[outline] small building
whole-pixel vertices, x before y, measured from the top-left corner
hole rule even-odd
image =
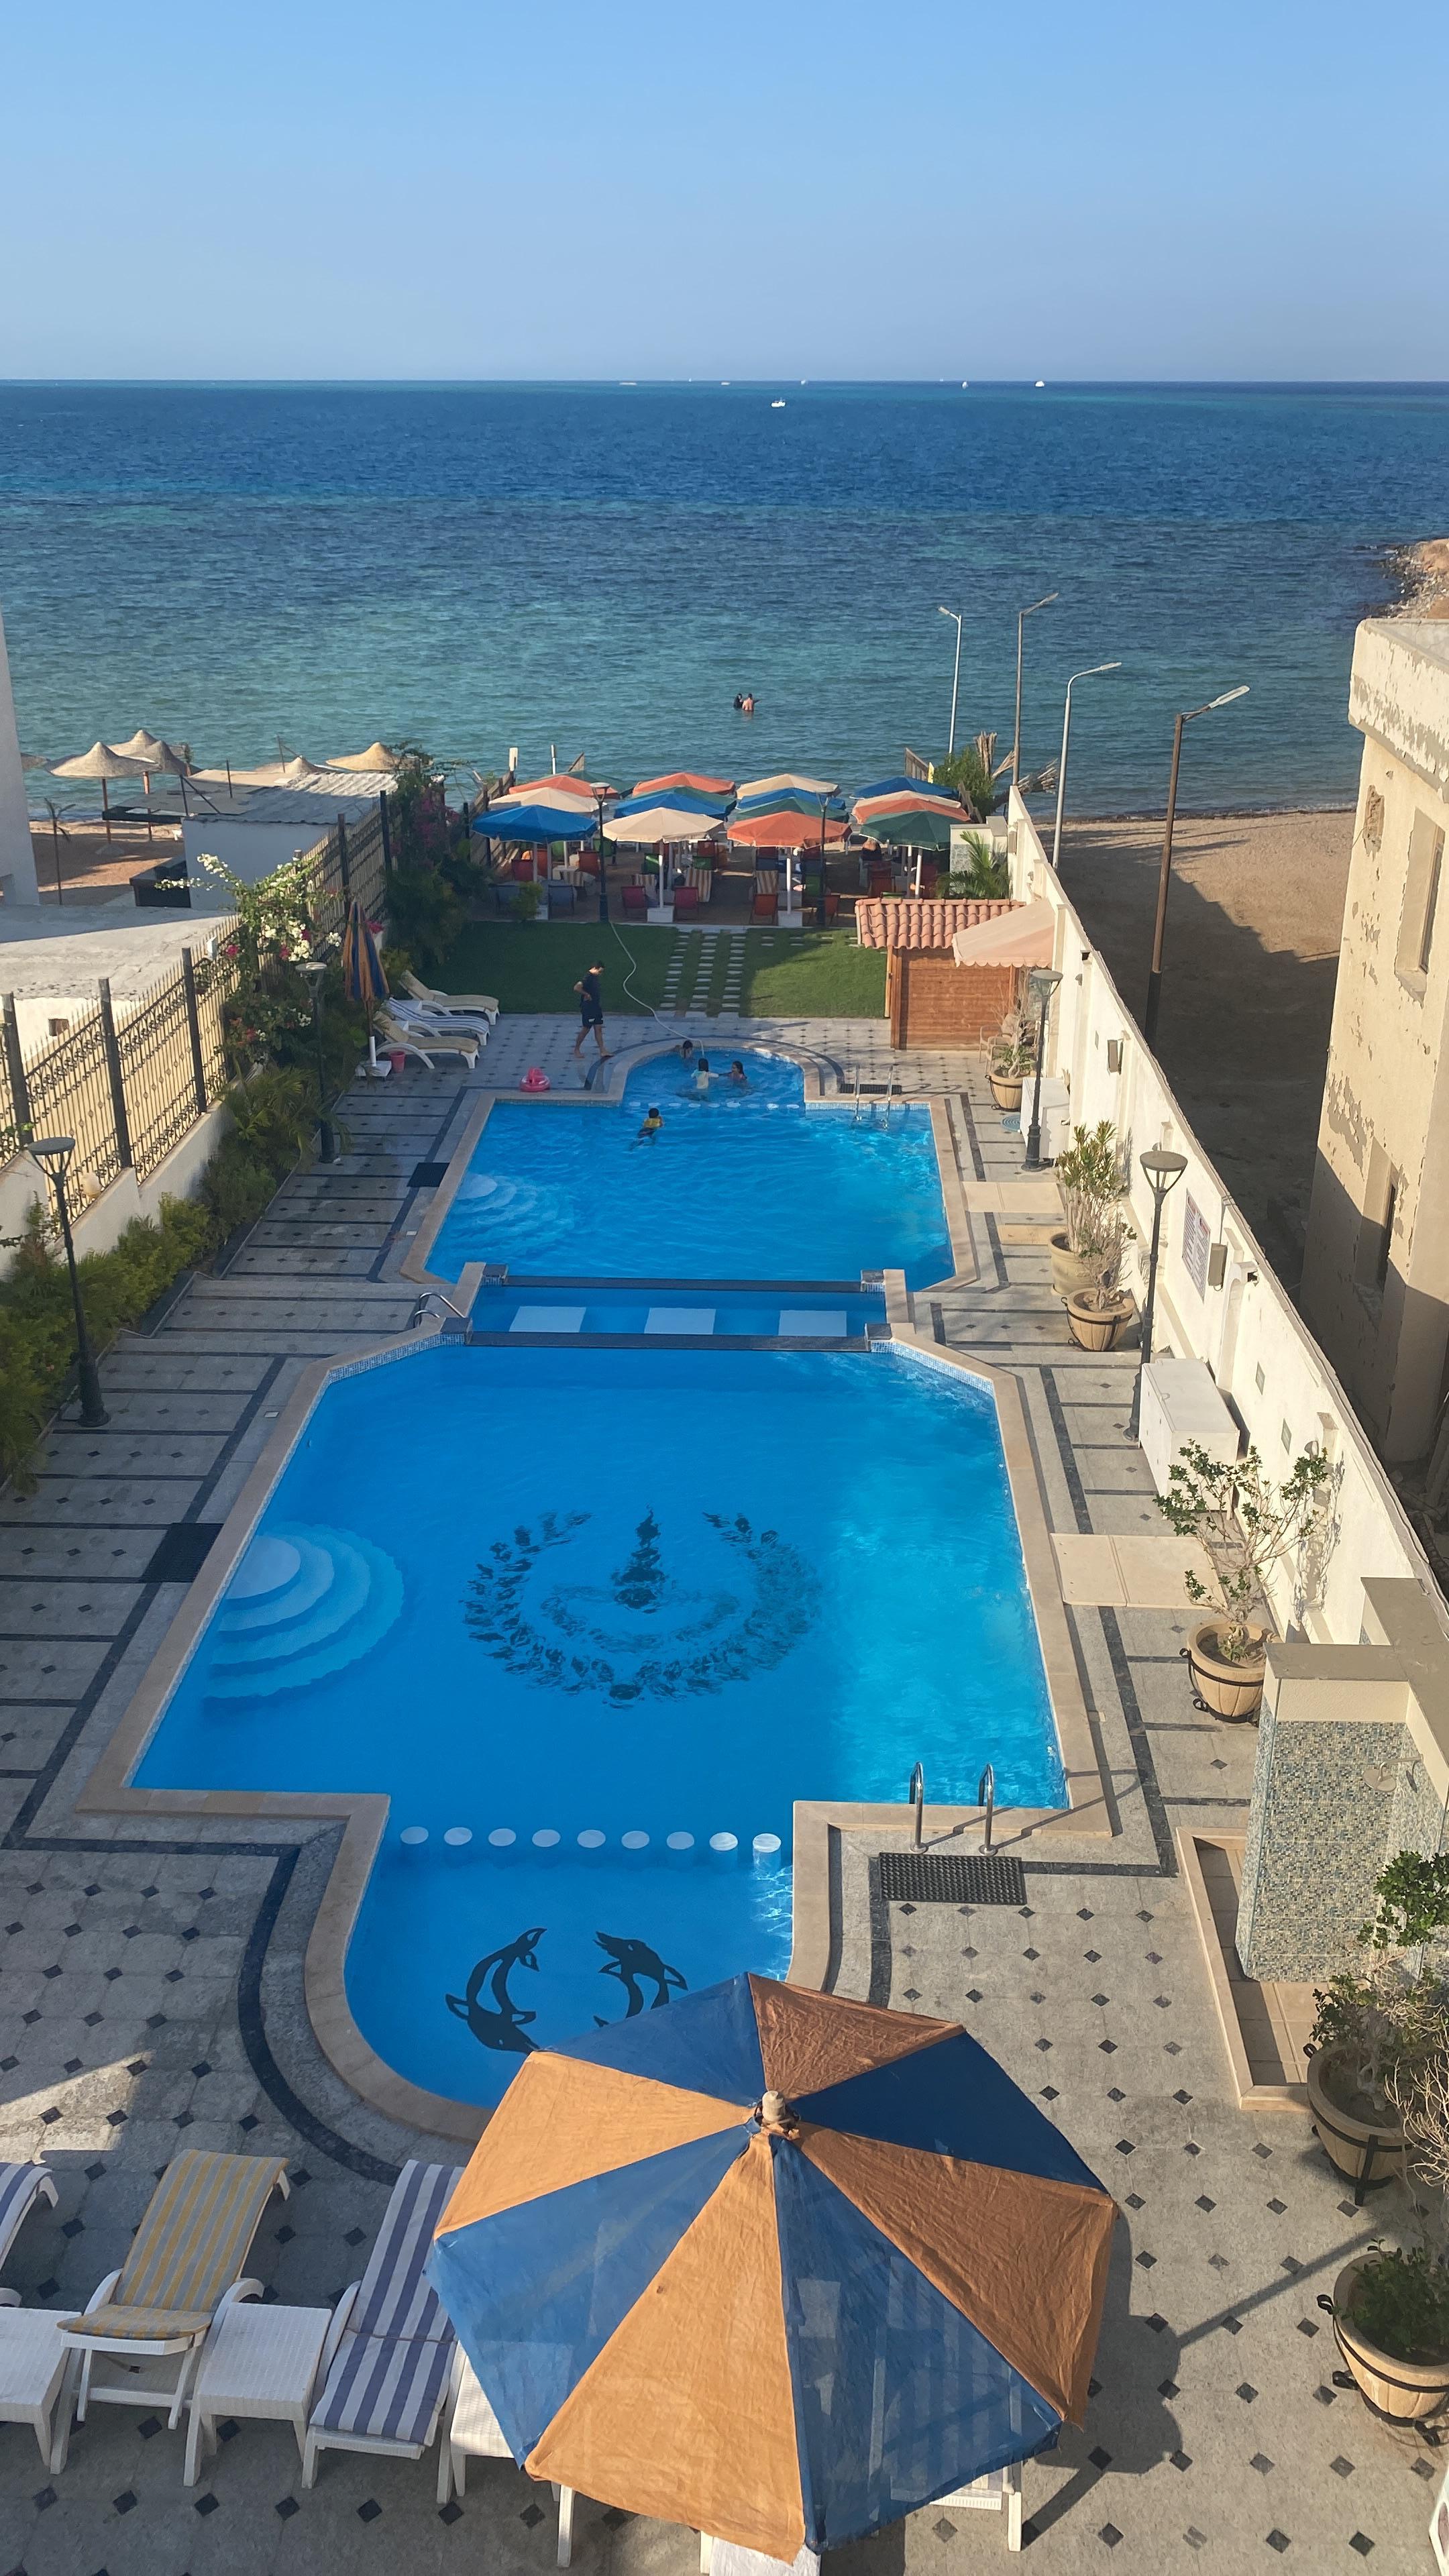
[[[977,1050],[994,1036],[1016,998],[1018,970],[1010,964],[959,965],[951,946],[957,933],[1013,911],[1010,899],[943,899],[889,897],[857,900],[855,915],[859,944],[887,952],[887,1011],[892,1045]]]
[[[1349,713],[1365,740],[1299,1305],[1386,1460],[1408,1462],[1429,1451],[1449,1386],[1449,888],[1442,883],[1449,818],[1449,623],[1396,619],[1365,621],[1356,634]]]
[[[391,776],[373,781],[370,792],[360,791],[359,772],[324,769],[304,783],[239,790],[232,799],[213,789],[211,805],[188,815],[183,826],[183,847],[199,908],[214,900],[205,891],[205,873],[195,864],[201,852],[223,860],[246,884],[255,884],[292,859],[297,851],[312,847],[330,831],[340,815],[350,830],[377,813],[379,789],[389,785]],[[218,889],[214,902],[225,905],[225,893]]]

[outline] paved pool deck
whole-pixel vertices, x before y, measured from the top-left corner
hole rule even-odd
[[[59,2209],[28,2221],[4,2274],[29,2304],[73,2308],[121,2258],[159,2169],[181,2144],[286,2153],[297,2188],[262,2224],[252,2267],[283,2301],[321,2303],[359,2274],[396,2165],[408,2153],[457,2155],[366,2110],[322,2059],[302,2005],[302,1954],[336,1844],[313,1827],[154,1825],[76,1815],[73,1800],[185,1594],[151,1567],[169,1528],[222,1521],[305,1362],[406,1327],[417,1292],[395,1275],[429,1196],[415,1169],[445,1160],[482,1088],[510,1086],[530,1061],[571,1082],[571,1021],[506,1022],[469,1077],[419,1069],[348,1095],[344,1159],[291,1180],[221,1274],[194,1280],[150,1333],[126,1336],[102,1363],[110,1425],[91,1433],[67,1415],[45,1441],[34,1495],[0,1494],[0,2157],[46,2156],[60,2183]],[[1296,2111],[1240,2111],[1178,1853],[1181,1832],[1242,1831],[1255,1739],[1195,1713],[1179,1659],[1186,1613],[1092,1600],[1083,1578],[1068,1616],[1112,1794],[1116,1833],[1026,1844],[1027,1910],[883,1903],[875,1860],[889,1838],[842,1843],[837,1988],[966,2022],[1072,2138],[1123,2208],[1088,2423],[1025,2471],[1029,2563],[1053,2571],[1269,2568],[1424,2570],[1437,2459],[1332,2386],[1332,2336],[1314,2301],[1353,2252],[1406,2224],[1393,2186],[1357,2212]],[[553,2565],[552,2513],[507,2464],[475,2464],[461,2511],[437,2509],[433,2468],[329,2454],[308,2494],[289,2432],[247,2424],[224,2442],[194,2494],[181,2487],[182,2441],[152,2416],[117,2408],[76,2430],[67,2471],[50,2481],[27,2429],[0,2426],[0,2569],[31,2576],[227,2576],[490,2569],[540,2576]],[[843,1077],[943,1095],[977,1254],[977,1278],[917,1299],[917,1329],[1018,1372],[1054,1528],[1069,1538],[1161,1535],[1143,1461],[1123,1437],[1133,1361],[1071,1348],[1038,1235],[1049,1201],[965,1058],[891,1054],[881,1022],[736,1023],[739,1045],[775,1039],[827,1055]],[[1000,2521],[936,2508],[841,2556],[842,2576],[967,2576],[1005,2555]],[[691,2576],[697,2557],[688,2534],[580,2504],[574,2563],[606,2576]]]

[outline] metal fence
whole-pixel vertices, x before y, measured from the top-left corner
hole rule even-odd
[[[0,996],[0,1170],[34,1137],[62,1133],[76,1138],[76,1170],[92,1174],[103,1189],[129,1168],[144,1182],[229,1087],[223,1041],[223,1009],[241,979],[239,958],[226,954],[234,924],[227,919],[205,927],[212,954],[198,957],[185,948],[178,969],[158,982],[118,1021],[107,981],[100,981],[98,1008],[28,1060],[22,1052],[13,997]],[[386,800],[353,826],[340,817],[307,854],[314,869],[314,913],[322,934],[340,938],[352,900],[373,920],[382,913],[391,856]]]

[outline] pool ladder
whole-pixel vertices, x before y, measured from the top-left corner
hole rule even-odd
[[[984,1767],[978,1784],[977,1803],[984,1810],[983,1852],[990,1853],[993,1847],[995,1792],[994,1767],[989,1761]],[[912,1847],[919,1849],[922,1845],[925,1784],[923,1765],[918,1760],[912,1770],[908,1790],[908,1803],[912,1810]]]
[[[894,1066],[889,1071],[886,1095],[881,1110],[887,1125],[894,1092]],[[853,1123],[859,1123],[861,1108],[861,1076],[858,1069],[855,1079],[853,1098]],[[873,1122],[878,1105],[872,1101]]]

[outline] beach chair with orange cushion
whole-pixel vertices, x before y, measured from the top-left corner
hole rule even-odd
[[[752,908],[752,920],[759,922],[775,922],[778,918],[778,882],[772,887],[756,886]]]

